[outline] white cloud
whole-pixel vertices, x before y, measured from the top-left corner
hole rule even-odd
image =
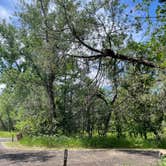
[[[4,84],[0,84],[0,95],[5,88],[7,86]]]
[[[6,86],[5,84],[0,84],[0,89],[4,89]]]
[[[5,19],[8,23],[9,20],[10,15],[11,17],[11,12],[3,7],[1,5],[0,7],[0,19]]]

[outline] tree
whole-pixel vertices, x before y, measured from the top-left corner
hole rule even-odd
[[[69,28],[76,41],[82,45],[82,49],[86,48],[90,53],[90,54],[86,52],[85,55],[80,56],[75,54],[75,57],[79,58],[83,58],[91,60],[94,60],[108,57],[112,59],[116,59],[122,61],[152,67],[160,68],[160,66],[154,63],[141,55],[137,54],[136,52],[134,56],[130,55],[123,55],[124,50],[125,46],[124,40],[130,41],[129,34],[134,32],[132,31],[138,31],[143,30],[136,16],[131,20],[125,12],[127,6],[119,1],[105,1],[101,2],[99,1],[93,2],[95,1],[90,1],[87,5],[82,7],[82,10],[78,10],[78,3],[74,6],[74,2],[78,2],[73,0],[73,4],[71,5],[72,1],[68,2],[69,1],[62,1],[58,3],[62,8]],[[144,10],[147,9],[148,1],[143,7]],[[92,44],[87,44],[90,40]],[[121,16],[124,12],[124,16],[122,18]],[[142,10],[142,8],[138,8],[138,10]],[[129,23],[132,21],[132,24]],[[117,42],[117,38],[119,39]]]
[[[131,123],[134,131],[144,132],[144,137],[146,137],[146,133],[153,130],[158,136],[158,131],[162,127],[156,128],[157,124],[161,125],[160,115],[155,110],[159,104],[158,98],[154,100],[153,95],[150,91],[156,79],[160,78],[165,69],[165,40],[164,11],[164,4],[158,6],[155,17],[155,21],[159,28],[153,27],[152,17],[148,16],[150,1],[146,1],[143,6],[134,1],[135,9],[134,14],[126,4],[119,1],[110,1],[106,0],[100,1],[89,1],[85,2],[77,0],[39,0],[29,3],[22,1],[22,5],[17,15],[19,26],[12,25],[2,22],[0,26],[0,69],[1,73],[0,78],[1,83],[6,83],[7,95],[13,94],[14,98],[19,104],[19,120],[17,124],[18,128],[26,129],[28,133],[39,134],[52,134],[59,133],[67,135],[87,132],[90,138],[95,130],[104,137],[110,130],[111,119],[112,120],[119,138]],[[136,42],[136,37],[133,36],[137,33],[146,33],[149,38],[143,42]],[[131,121],[130,111],[133,117],[143,117],[148,114],[145,119],[139,119],[139,121]],[[126,105],[121,102],[128,96],[129,107],[125,108]],[[108,90],[102,85],[102,80],[106,80],[109,84]],[[121,111],[127,112],[127,118]],[[11,102],[2,107],[10,106]],[[96,73],[94,78],[92,79],[93,73]],[[13,110],[17,108],[12,104]],[[3,126],[4,119],[1,120]],[[126,125],[121,125],[127,121]],[[150,105],[151,101],[155,104]],[[125,88],[123,84],[128,85]],[[147,124],[153,127],[147,127]],[[134,82],[131,78],[135,78]],[[131,99],[134,95],[135,99]]]

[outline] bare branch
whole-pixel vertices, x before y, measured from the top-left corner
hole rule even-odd
[[[103,54],[105,53],[96,55],[88,56],[73,56],[76,58],[82,58],[92,60],[96,60],[96,59],[108,57],[121,60],[122,61],[126,61],[130,63],[143,65],[146,66],[154,68],[162,68],[158,66],[152,62],[144,59],[134,58],[136,57],[130,57],[125,55],[119,54]]]

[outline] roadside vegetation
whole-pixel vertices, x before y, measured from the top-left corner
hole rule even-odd
[[[162,148],[166,148],[166,138],[164,138],[158,142],[153,138],[149,139],[146,140],[140,137],[139,138],[135,138],[123,137],[118,139],[116,136],[111,136],[103,137],[95,136],[91,138],[85,137],[74,137],[58,136],[60,137],[54,136],[37,136],[33,137],[24,137],[21,141],[20,139],[20,144],[31,147],[34,146],[40,147],[55,148],[135,148],[150,149],[155,148],[153,149]]]
[[[163,157],[161,160],[160,164],[158,165],[161,166],[166,166],[166,157]]]
[[[100,136],[96,135],[90,138],[87,136],[73,136],[51,135],[53,136],[48,135],[44,135],[34,136],[24,135],[22,139],[17,142],[17,141],[11,142],[13,143],[8,143],[9,148],[10,147],[19,147],[20,145],[30,147],[52,148],[81,148],[131,148],[152,149],[166,149],[166,140],[165,133],[163,133],[162,138],[161,136],[160,140],[156,140],[155,136],[149,133],[148,132],[146,140],[145,138],[140,136],[134,137],[132,137],[126,134],[126,136],[124,135],[123,137],[117,138],[117,136],[118,135],[109,133],[108,136]],[[12,134],[16,137],[17,134],[13,132],[9,132],[1,131],[0,133],[0,137],[10,137],[11,139]]]

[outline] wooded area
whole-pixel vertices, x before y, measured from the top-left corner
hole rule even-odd
[[[0,96],[0,129],[5,130],[17,130],[26,135],[61,135],[72,136],[72,135],[93,137],[93,135],[105,136],[110,133],[116,134],[117,138],[127,135],[135,137],[140,136],[146,139],[148,133],[153,134],[158,141],[161,137],[165,127],[166,91],[166,3],[149,0],[132,1],[114,0],[90,0],[86,1],[78,0],[37,0],[29,2],[22,0],[21,1],[12,22],[8,23],[4,20],[0,22],[0,83],[5,86]]]

